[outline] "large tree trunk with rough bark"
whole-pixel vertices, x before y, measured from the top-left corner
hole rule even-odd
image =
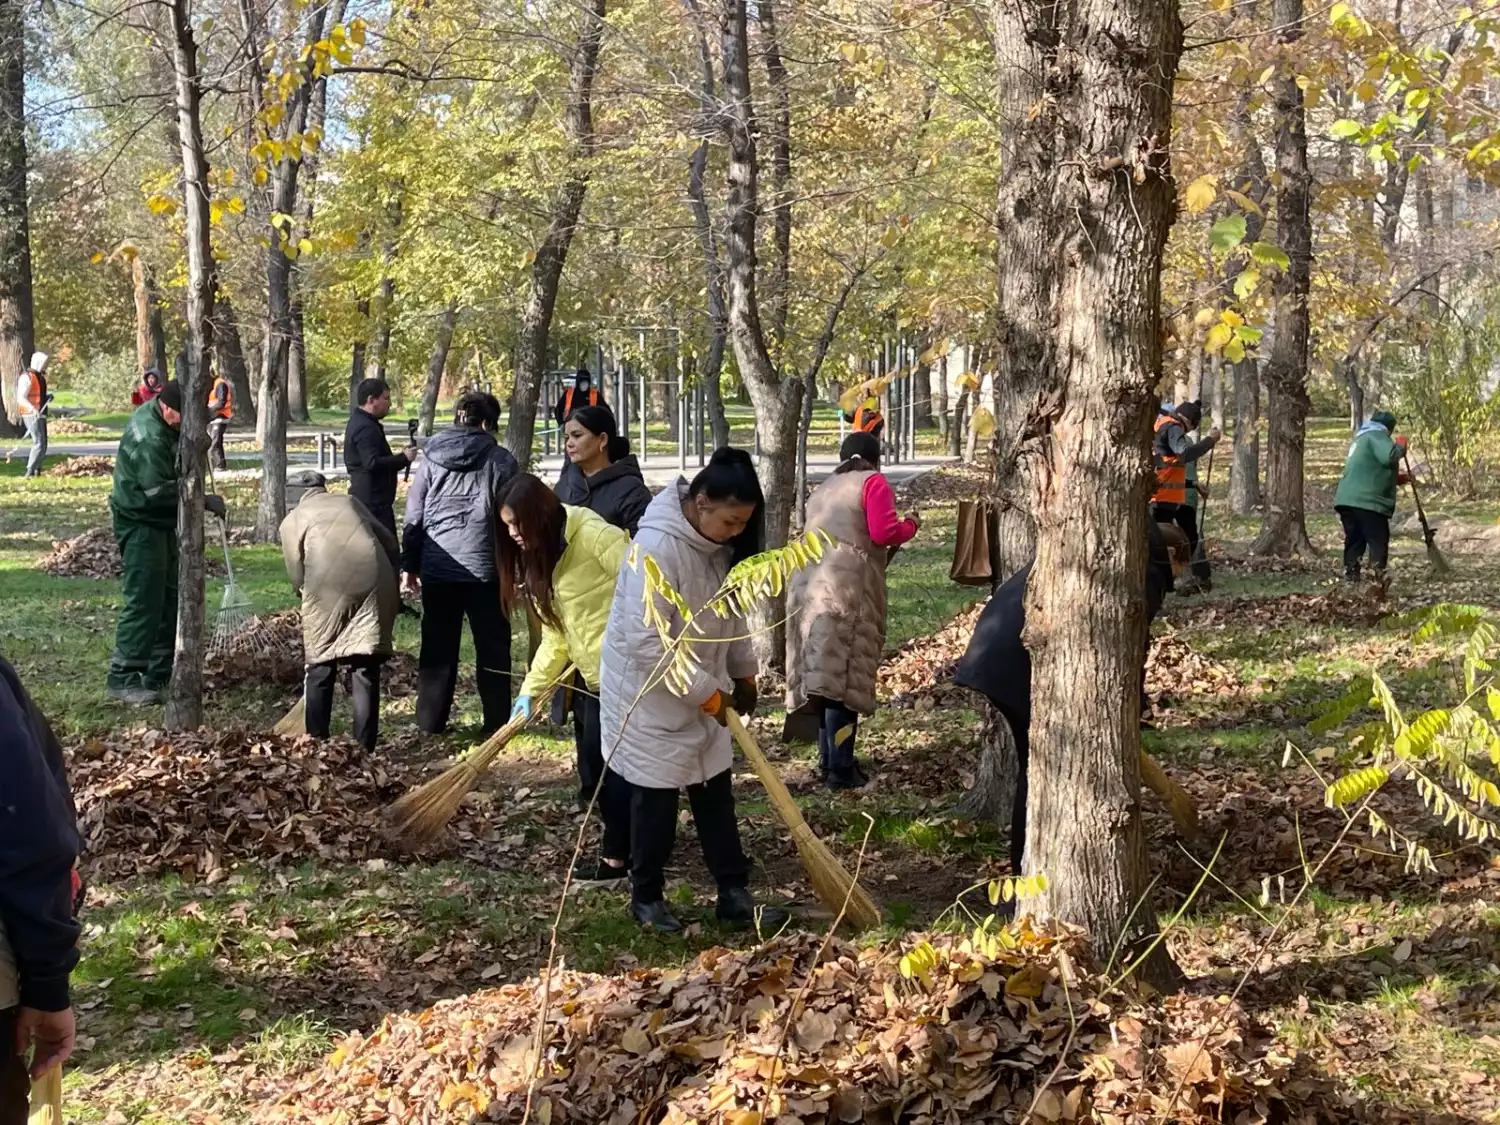
[[[0,434],[12,435],[20,431],[11,421],[15,406],[12,394],[16,379],[27,368],[35,343],[27,177],[28,161],[25,114],[25,4],[20,0],[0,0],[0,401]]]
[[[209,357],[213,344],[214,299],[217,287],[211,241],[209,173],[203,142],[200,111],[201,86],[188,0],[173,0],[171,10],[177,117],[183,172],[188,281],[187,292],[187,372],[178,449],[178,506],[179,562],[177,627],[174,664],[166,702],[165,723],[169,730],[193,730],[202,724],[203,662],[205,630],[204,469],[206,445]]]
[[[420,408],[419,421],[420,432],[428,436],[433,432],[437,404],[455,330],[457,302],[450,300],[445,308],[437,330],[430,359]]]
[[[986,700],[981,703],[983,725],[980,740],[980,759],[974,782],[955,805],[955,815],[974,822],[990,822],[998,827],[1003,838],[1008,839],[1019,775],[1019,762],[1015,740],[1008,723],[997,709]],[[1016,857],[1011,856],[1014,871]]]
[[[585,199],[596,142],[592,114],[592,88],[605,27],[606,0],[588,0],[570,69],[569,102],[564,128],[572,151],[572,164],[557,195],[553,198],[548,226],[532,262],[530,290],[522,312],[517,351],[515,380],[510,400],[505,444],[523,465],[530,461],[539,396],[546,368],[549,334],[564,265]]]
[[[775,10],[775,0],[757,0],[757,25],[767,77],[768,98],[771,110],[761,132],[770,148],[770,190],[766,208],[772,219],[771,260],[764,299],[770,321],[768,346],[778,367],[783,363],[789,321],[791,232],[792,227],[791,168],[790,141],[791,119],[789,76],[782,59]]]
[[[257,422],[257,409],[252,396],[249,369],[243,349],[239,326],[231,300],[226,294],[221,291],[216,294],[214,309],[214,345],[220,374],[230,381],[234,403],[234,420],[237,424],[255,426]]]
[[[1256,555],[1287,556],[1314,552],[1305,525],[1304,488],[1306,420],[1310,405],[1307,389],[1309,345],[1309,306],[1311,251],[1310,188],[1304,98],[1293,68],[1283,68],[1272,81],[1277,121],[1277,236],[1290,263],[1276,287],[1274,341],[1266,370],[1268,430],[1265,505],[1263,525],[1252,549]],[[1294,43],[1303,37],[1303,0],[1273,0],[1272,23],[1282,44]]]
[[[1259,427],[1260,419],[1260,387],[1259,364],[1255,357],[1248,357],[1232,365],[1234,388],[1234,425],[1231,472],[1228,499],[1231,510],[1239,515],[1250,515],[1261,504]]]
[[[1058,116],[1056,210],[1071,217],[1056,265],[1057,323],[1047,425],[1033,481],[1038,554],[1028,592],[1026,641],[1033,660],[1026,874],[1045,874],[1046,888],[1022,897],[1021,910],[1083,927],[1100,951],[1142,948],[1154,929],[1139,801],[1139,690],[1147,625],[1143,611],[1147,509],[1152,483],[1147,454],[1161,370],[1160,281],[1162,251],[1175,204],[1169,164],[1172,91],[1182,36],[1176,0],[1067,0],[1060,12]],[[1164,946],[1145,971],[1158,982],[1173,975]]]
[[[356,409],[357,390],[359,383],[365,378],[367,345],[363,332],[352,343],[349,388],[349,409]],[[361,323],[367,326],[369,322],[370,302],[368,298],[361,298],[357,304],[357,311],[361,318]]]

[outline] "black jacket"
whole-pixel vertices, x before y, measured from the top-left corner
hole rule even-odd
[[[17,964],[21,1005],[44,1011],[61,1011],[69,1006],[68,976],[78,960],[78,924],[74,921],[71,878],[79,847],[76,819],[61,749],[51,729],[25,692],[13,667],[0,656],[0,919]]]
[[[1029,729],[1031,713],[1031,659],[1022,639],[1025,626],[1025,597],[1032,564],[1028,564],[997,589],[979,618],[969,644],[955,672],[954,683],[982,693],[1000,710],[1020,739]],[[1148,624],[1158,614],[1166,592],[1172,589],[1173,579],[1166,544],[1154,520],[1148,524],[1148,562],[1144,596]]]
[[[422,459],[414,469],[403,520],[403,569],[425,581],[454,582],[485,582],[497,580],[494,536],[501,495],[520,470],[516,459],[488,433],[475,427],[455,426],[428,440]]]
[[[555,488],[556,495],[566,504],[587,507],[611,524],[624,529],[634,537],[640,520],[653,497],[645,483],[636,455],[630,454],[612,463],[592,476],[587,476],[572,462],[566,462]]]
[[[393,454],[386,437],[382,422],[362,409],[352,411],[346,428],[344,455],[350,478],[350,493],[373,512],[381,508],[391,508],[394,504],[399,474],[410,464],[404,454]]]

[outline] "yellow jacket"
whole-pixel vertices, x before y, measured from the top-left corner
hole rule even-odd
[[[598,688],[604,633],[610,614],[617,578],[630,545],[629,533],[612,525],[587,508],[564,505],[566,513],[565,548],[553,572],[553,608],[563,627],[560,631],[544,623],[541,642],[519,694],[534,697],[559,678],[569,663],[575,664],[589,688]]]

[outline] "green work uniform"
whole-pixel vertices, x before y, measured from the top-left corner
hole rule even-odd
[[[1363,426],[1350,446],[1345,465],[1335,496],[1335,507],[1363,509],[1389,517],[1395,510],[1398,470],[1404,451],[1392,438],[1390,431],[1385,425],[1372,421]]]
[[[165,687],[172,671],[178,598],[177,472],[178,430],[167,424],[156,399],[139,406],[127,426],[116,455],[110,504],[115,536],[122,560],[122,602],[108,678],[110,688],[146,687],[153,689]]]

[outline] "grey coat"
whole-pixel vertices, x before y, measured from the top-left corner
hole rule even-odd
[[[391,555],[396,551],[394,537],[354,497],[327,493],[322,487],[308,490],[296,508],[282,522],[280,532],[285,563],[291,583],[301,592],[304,659],[307,664],[322,663],[358,656],[389,656],[392,652],[393,625],[401,604]]]
[[[423,457],[414,468],[403,521],[403,570],[419,575],[424,582],[487,582],[497,580],[494,530],[502,495],[519,470],[515,457],[489,433],[475,427],[455,426],[433,437],[426,445]]]

